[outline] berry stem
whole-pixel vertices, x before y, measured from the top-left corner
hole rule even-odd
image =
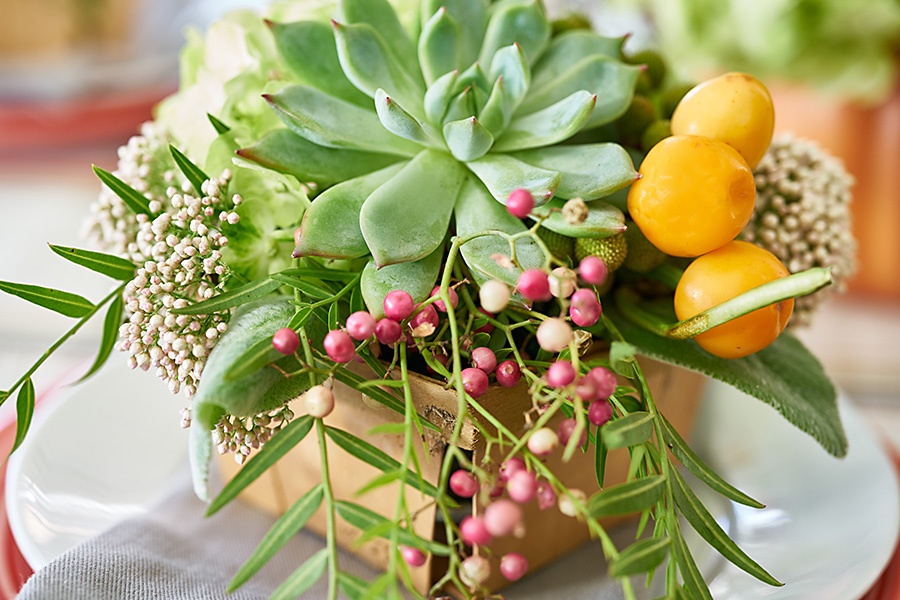
[[[325,424],[321,418],[315,419],[321,462],[321,480],[326,511],[326,525],[327,533],[326,537],[329,568],[328,585],[328,600],[336,600],[338,589],[338,572],[336,537],[335,502],[330,481],[329,468],[325,435]]]

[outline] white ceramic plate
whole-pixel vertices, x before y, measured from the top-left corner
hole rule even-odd
[[[698,539],[690,541],[717,600],[795,599],[854,600],[871,586],[887,562],[900,530],[900,501],[896,473],[874,435],[845,397],[840,405],[851,448],[845,461],[830,458],[815,442],[785,422],[772,408],[714,381],[709,385],[695,430],[693,447],[728,480],[767,505],[764,510],[745,509],[704,495],[705,502],[741,547],[787,586],[773,589],[728,564]],[[34,569],[118,521],[144,510],[186,462],[187,434],[177,426],[179,402],[147,374],[131,372],[115,360],[93,380],[71,391],[69,397],[41,409],[43,417],[11,462],[7,490],[7,503],[12,531],[26,559]],[[529,577],[527,598],[548,582],[554,598],[559,596],[559,581],[579,582],[560,573],[569,559]],[[591,559],[596,574],[596,552]]]

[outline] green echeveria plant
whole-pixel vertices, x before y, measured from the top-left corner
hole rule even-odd
[[[761,507],[702,463],[658,409],[636,357],[639,353],[719,378],[768,403],[837,457],[847,452],[833,388],[815,358],[789,333],[755,354],[734,360],[716,358],[686,338],[769,304],[810,292],[830,282],[828,255],[810,269],[761,286],[673,325],[672,293],[685,262],[665,256],[627,223],[620,193],[638,178],[633,162],[668,133],[673,93],[662,84],[664,63],[635,66],[622,53],[622,40],[597,36],[576,19],[552,24],[539,0],[407,0],[398,14],[386,0],[344,0],[338,3],[276,2],[267,21],[248,13],[230,13],[204,35],[192,35],[182,56],[182,87],[158,107],[157,118],[120,149],[116,172],[94,168],[105,186],[91,212],[89,233],[104,252],[51,245],[61,257],[118,281],[118,286],[97,304],[72,292],[0,281],[0,289],[77,320],[75,325],[0,396],[0,404],[17,392],[18,448],[30,425],[35,395],[31,376],[53,351],[107,304],[101,349],[88,377],[117,349],[126,352],[130,366],[150,371],[193,402],[184,412],[197,493],[205,499],[212,452],[232,453],[244,469],[212,500],[208,513],[216,512],[315,428],[323,478],[286,513],[235,577],[231,589],[250,578],[321,505],[327,517],[327,545],[275,590],[274,598],[296,598],[328,571],[329,599],[341,590],[350,598],[401,597],[401,584],[418,597],[408,573],[430,554],[446,558],[448,567],[429,593],[455,589],[465,597],[482,596],[490,546],[456,522],[451,509],[474,494],[488,504],[501,466],[458,447],[465,422],[508,464],[524,467],[512,499],[553,506],[586,522],[629,599],[635,596],[630,576],[663,569],[666,598],[712,598],[681,532],[681,516],[722,555],[767,585],[780,584],[732,542],[697,498],[674,461],[731,501]],[[402,480],[432,499],[443,520],[443,541],[421,539],[408,526],[415,517],[400,493],[392,520],[333,494],[326,439],[382,472],[365,490]],[[403,436],[403,455],[390,457],[371,442],[322,421],[335,408],[332,382],[348,386],[403,416],[380,431]],[[337,557],[337,518],[392,542],[387,574],[366,583],[341,570]],[[456,391],[458,410],[440,427],[416,412],[411,384],[413,369]],[[531,401],[524,430],[511,430],[479,402],[491,379],[506,388],[523,382]],[[560,480],[543,460],[557,445],[564,461],[589,446],[600,491],[589,497]],[[438,482],[425,481],[413,450],[429,427],[446,441]],[[639,512],[638,538],[624,550],[615,548],[600,519]],[[607,451],[628,447],[631,459],[627,482],[603,486]],[[528,568],[513,552],[500,572],[514,580]],[[777,237],[776,222],[762,214],[758,236]],[[546,426],[561,413],[567,417],[556,432]],[[584,353],[592,340],[603,352]]]

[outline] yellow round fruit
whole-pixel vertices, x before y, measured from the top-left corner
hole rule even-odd
[[[732,241],[721,248],[697,258],[687,267],[676,289],[674,299],[675,312],[679,320],[684,320],[763,284],[789,275],[789,271],[773,254],[762,248],[744,241]],[[724,358],[739,358],[761,350],[773,342],[783,331],[792,313],[794,302],[792,298],[759,309],[715,327],[692,338],[703,348],[712,354]]]
[[[735,238],[749,221],[755,205],[756,189],[752,172],[746,162],[736,150],[724,143],[710,138],[680,135],[668,137],[656,144],[646,156],[640,167],[641,178],[631,185],[628,196],[628,210],[631,217],[649,241],[665,253],[673,256],[692,257],[717,249]]]
[[[751,168],[755,168],[766,152],[771,142],[774,128],[774,108],[772,99],[766,87],[754,77],[744,73],[732,72],[701,83],[692,89],[678,104],[671,118],[671,130],[674,135],[696,135],[713,138],[725,142],[737,150],[745,159]]]

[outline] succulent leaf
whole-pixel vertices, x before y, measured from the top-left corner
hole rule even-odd
[[[542,148],[511,153],[515,157],[526,163],[542,168],[561,172],[561,179],[555,195],[566,199],[580,197],[587,201],[604,197],[631,184],[637,176],[630,155],[619,144],[609,143],[596,144],[570,145]]]
[[[494,149],[499,152],[547,146],[565,140],[578,132],[591,117],[597,97],[589,92],[581,90],[558,102],[537,112],[513,119],[508,128],[495,144]]]
[[[459,68],[460,64],[461,44],[462,33],[459,26],[446,9],[442,7],[434,15],[423,27],[418,44],[418,58],[426,82],[430,85],[442,75]]]
[[[491,85],[480,64],[476,62],[471,65],[459,75],[454,91],[459,92],[470,86],[474,89],[479,89],[487,94],[491,89]]]
[[[533,69],[533,84],[536,89],[542,88],[551,81],[559,76],[586,57],[596,55],[606,56],[612,59],[620,60],[622,56],[622,48],[625,38],[609,38],[598,35],[588,30],[573,30],[564,33],[554,38]]]
[[[477,159],[487,153],[493,143],[493,135],[474,117],[448,123],[443,128],[444,139],[455,159],[465,162]]]
[[[313,87],[298,85],[287,87],[276,93],[265,97],[275,110],[280,119],[295,133],[318,145],[334,148],[347,148],[410,156],[414,155],[421,149],[419,145],[400,138],[385,130],[374,111],[367,110],[339,99]]]
[[[469,86],[451,99],[443,119],[444,124],[474,116],[476,115],[475,96],[473,88]]]
[[[398,136],[423,145],[429,145],[434,144],[419,122],[386,94],[383,89],[377,89],[375,96],[375,106],[378,117],[385,129]]]
[[[424,108],[427,121],[434,126],[440,125],[447,110],[450,98],[459,72],[455,70],[443,75],[433,82],[428,88],[424,97]]]
[[[508,213],[502,205],[493,200],[487,189],[476,178],[468,177],[462,187],[455,209],[456,234],[462,237],[485,230],[496,230],[511,234],[520,233],[526,229],[522,222]],[[459,250],[472,273],[486,279],[497,279],[515,287],[521,269],[515,267],[511,269],[501,267],[496,260],[496,255],[510,255],[510,243],[501,237],[493,235],[486,235],[471,240],[461,246]],[[530,238],[522,238],[516,241],[517,258],[520,266],[525,269],[539,267],[543,262],[543,255],[536,243]]]
[[[478,52],[482,45],[485,25],[487,21],[488,3],[484,0],[423,0],[421,7],[421,15],[423,27],[423,31],[428,20],[441,8],[445,8],[447,12],[460,26],[461,34],[459,64],[463,66],[471,64],[477,59]]]
[[[360,282],[363,298],[370,313],[377,319],[384,316],[383,302],[386,295],[394,290],[403,290],[410,294],[415,302],[420,302],[429,296],[438,278],[443,255],[443,247],[440,246],[429,255],[422,259],[377,268],[375,261],[369,261],[363,271]]]
[[[327,23],[316,21],[301,21],[292,23],[269,23],[277,46],[289,70],[296,76],[300,83],[315,87],[333,96],[362,107],[371,107],[371,100],[351,83],[344,74],[338,56],[333,31]],[[310,56],[315,56],[317,60],[310,60]]]
[[[375,190],[399,173],[403,165],[397,164],[367,175],[343,182],[330,188],[318,196],[307,209],[301,223],[298,244],[294,251],[294,256],[322,256],[332,258],[355,258],[367,255],[369,250],[360,228],[360,212],[365,201]]]
[[[404,66],[388,47],[384,40],[374,28],[366,24],[343,25],[334,22],[333,26],[339,60],[349,80],[361,91],[374,98],[377,89],[382,88],[391,96],[395,98],[412,114],[418,116],[423,115],[422,100],[425,89],[420,79],[408,72]]]
[[[490,95],[479,115],[481,122],[492,134],[496,138],[505,130],[511,120],[513,105],[513,98],[508,92],[501,74],[496,80]]]
[[[526,3],[510,3],[501,6],[494,11],[489,20],[479,58],[480,62],[487,64],[499,48],[515,43],[521,46],[529,65],[534,63],[546,47],[550,39],[551,27],[540,1],[534,0]]]
[[[339,15],[346,24],[364,24],[370,26],[385,41],[391,52],[400,62],[409,75],[415,79],[419,78],[419,66],[416,62],[416,49],[399,20],[391,4],[386,0],[340,0],[338,4]]]
[[[620,210],[601,200],[597,200],[586,203],[588,207],[588,216],[584,222],[577,224],[567,223],[563,217],[561,210],[566,201],[559,198],[554,198],[544,206],[536,208],[530,216],[536,220],[541,217],[547,217],[542,223],[542,227],[563,235],[573,238],[602,238],[621,233],[625,230],[624,215]]]
[[[604,56],[596,55],[582,60],[560,75],[547,82],[540,88],[534,87],[517,111],[521,114],[527,114],[551,105],[579,90],[585,90],[598,96],[593,113],[585,128],[592,128],[610,122],[623,114],[630,104],[640,68],[625,64]]]
[[[466,166],[481,180],[493,196],[501,203],[505,204],[507,198],[514,189],[521,188],[528,190],[534,197],[536,206],[544,204],[552,197],[559,184],[561,177],[559,172],[544,169],[530,165],[508,155],[490,153],[474,161],[467,162]]]
[[[517,44],[512,45],[501,48],[494,54],[490,69],[491,76],[498,79],[502,76],[504,80],[504,85],[510,98],[513,110],[519,105],[527,93],[531,84],[531,74],[524,54],[521,47]]]
[[[287,129],[278,129],[269,133],[253,146],[236,151],[238,155],[270,169],[295,176],[299,181],[316,183],[323,187],[354,178],[398,162],[402,158],[394,155],[346,149],[327,148],[313,143]]]
[[[446,234],[455,201],[464,177],[464,171],[460,163],[444,152],[433,150],[424,150],[403,167],[401,171],[371,194],[365,202],[359,216],[359,224],[373,258],[379,267],[420,259],[432,253],[442,242]]]

